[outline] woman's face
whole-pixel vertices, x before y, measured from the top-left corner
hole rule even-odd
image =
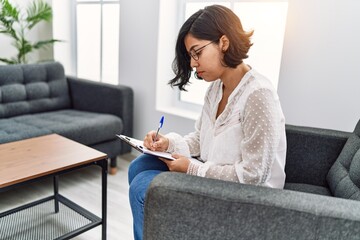
[[[220,78],[223,73],[225,69],[221,64],[221,60],[223,56],[218,45],[208,40],[204,40],[198,39],[194,37],[189,33],[184,39],[184,43],[187,51],[190,56],[190,65],[192,68],[196,68],[197,75],[205,80],[209,82],[214,81]]]

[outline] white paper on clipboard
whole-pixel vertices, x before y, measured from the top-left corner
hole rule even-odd
[[[137,150],[142,153],[159,157],[165,158],[169,160],[175,160],[171,155],[171,154],[166,152],[152,151],[148,149],[143,145],[143,141],[133,138],[123,135],[115,135],[118,137],[123,141],[125,142]]]

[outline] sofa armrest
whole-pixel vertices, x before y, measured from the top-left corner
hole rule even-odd
[[[211,240],[256,239],[356,239],[360,234],[360,202],[356,201],[318,195],[287,190],[273,189],[192,176],[184,174],[167,172],[161,174],[154,178],[147,192],[145,204],[144,229],[144,240],[177,240],[184,239]]]
[[[302,183],[327,187],[326,179],[326,175],[337,158],[351,133],[334,130],[286,125],[287,149],[285,172],[286,172],[286,182],[295,183]]]
[[[67,76],[68,84],[69,82],[70,94],[73,108],[79,110],[102,113],[112,114],[121,118],[124,125],[124,130],[122,134],[132,136],[133,132],[133,122],[134,100],[133,91],[130,87],[122,85],[114,85],[103,83]]]

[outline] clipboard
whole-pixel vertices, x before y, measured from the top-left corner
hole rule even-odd
[[[129,145],[138,151],[144,154],[165,158],[169,160],[174,160],[176,159],[172,157],[170,153],[157,151],[152,151],[148,149],[143,145],[143,141],[133,138],[123,135],[117,135],[116,133],[116,136]]]

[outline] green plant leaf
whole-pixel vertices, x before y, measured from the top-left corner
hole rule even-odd
[[[15,42],[14,41],[14,45],[18,50],[17,58],[16,58],[19,63],[27,63],[26,59],[26,55],[32,51],[33,49],[33,48],[30,42],[24,38],[22,38]]]
[[[49,39],[51,40],[39,41],[32,45],[32,46],[34,49],[38,49],[49,46],[50,45],[51,45],[56,42],[61,42],[61,40],[53,39]]]
[[[5,63],[8,64],[17,64],[17,61],[10,59],[0,58],[0,61]]]
[[[32,0],[31,4],[25,9],[10,4],[8,0],[0,0],[0,33],[8,36],[12,38],[13,40],[11,44],[17,49],[16,57],[10,58],[0,58],[0,61],[9,64],[27,63],[26,55],[31,52],[38,49],[47,47],[56,42],[60,42],[60,40],[52,39],[39,41],[33,44],[27,39],[27,35],[32,28],[38,23],[42,21],[51,21],[52,17],[52,11],[51,7],[48,3],[43,0]],[[22,11],[26,10],[26,14]]]
[[[47,22],[51,20],[52,18],[52,10],[50,5],[42,0],[37,1],[39,2],[33,1],[32,3],[27,9],[27,16],[26,20],[29,24],[28,28],[30,29],[34,27],[35,25],[41,21],[45,21]]]
[[[12,21],[17,21],[19,20],[19,16],[20,12],[18,8],[10,4],[8,0],[1,0],[1,4],[2,10],[0,15],[4,15],[3,16],[8,18],[9,21],[14,20]]]
[[[18,38],[18,37],[15,30],[13,29],[4,29],[6,30],[1,30],[0,33],[4,33],[4,34],[9,36],[15,39],[16,41]]]
[[[13,24],[17,22],[19,22],[19,16],[20,12],[19,9],[11,5],[8,1],[9,0],[1,0],[0,22],[0,32],[8,35],[13,38],[17,39],[18,37],[14,28],[13,29]]]

